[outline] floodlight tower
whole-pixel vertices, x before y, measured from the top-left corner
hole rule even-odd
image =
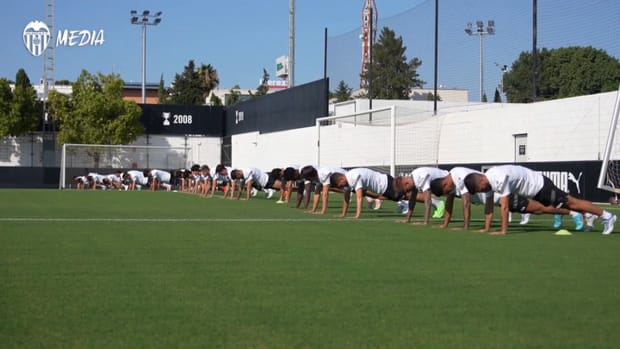
[[[44,52],[43,74],[42,83],[42,94],[41,98],[43,102],[43,129],[45,132],[45,128],[48,122],[47,106],[48,92],[51,85],[52,89],[55,84],[55,52],[54,29],[55,23],[54,0],[47,0],[45,13],[46,23],[50,32],[50,37],[47,49]]]
[[[146,103],[146,90],[145,86],[146,74],[146,28],[148,25],[157,26],[161,21],[161,17],[162,12],[160,11],[152,15],[149,10],[144,10],[142,14],[139,15],[134,9],[130,13],[130,18],[131,24],[140,25],[142,26],[142,71],[141,94],[141,103],[144,104]]]
[[[375,1],[373,0],[365,0],[364,6],[362,10],[362,31],[360,38],[362,41],[362,55],[361,74],[364,74],[372,61],[372,44],[374,43],[376,36],[376,30],[378,17],[378,13]],[[360,79],[360,87],[365,88],[367,82],[363,79]],[[369,76],[368,80],[370,80]]]
[[[479,36],[480,64],[480,100],[482,103],[484,94],[483,87],[483,37],[486,35],[494,35],[495,31],[494,20],[489,20],[485,30],[483,21],[478,20],[476,23],[476,28],[474,29],[472,24],[470,21],[467,25],[465,31],[469,36]]]

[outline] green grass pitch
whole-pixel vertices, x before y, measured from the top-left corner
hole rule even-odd
[[[316,216],[264,199],[261,194],[248,202],[202,198],[189,194],[166,192],[71,191],[45,190],[0,190],[0,348],[540,348],[614,348],[620,343],[620,242],[618,235],[602,236],[600,222],[595,233],[576,232],[571,236],[553,236],[552,216],[534,216],[527,227],[512,223],[507,236],[495,236],[416,225],[398,224],[393,203],[386,203],[382,211],[364,210],[362,220],[338,219],[340,196],[333,194],[327,216]],[[482,226],[480,207],[475,209],[474,229]],[[419,219],[422,208],[419,204],[414,217]],[[566,228],[573,228],[569,218],[564,218]]]

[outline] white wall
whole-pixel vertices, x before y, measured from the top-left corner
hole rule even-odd
[[[401,125],[397,129],[396,164],[419,165],[462,163],[485,163],[512,162],[515,158],[515,134],[527,134],[527,161],[534,162],[549,161],[600,160],[604,151],[608,128],[617,92],[609,93],[528,104],[466,104],[440,103],[438,116],[420,112],[432,110],[432,102],[422,101],[398,102],[397,114],[400,118],[403,110],[422,115],[422,121]],[[265,134],[256,132],[232,136],[233,166],[254,166],[265,169],[288,164],[317,163],[316,130],[313,126],[289,131]],[[321,165],[352,167],[357,166],[387,166],[389,162],[389,131],[384,127],[373,127],[336,125],[321,128],[322,149]],[[342,107],[333,109],[337,114],[366,109],[362,101],[354,107],[349,103]],[[380,108],[388,105],[389,101],[374,101],[373,107]]]
[[[235,167],[244,167],[249,166],[256,167],[267,170],[278,167],[295,164],[312,164],[316,163],[315,130],[314,126],[286,131],[261,134],[257,132],[248,133],[232,136],[232,165]]]
[[[527,162],[600,160],[603,154],[610,120],[617,92],[600,94],[531,104],[454,104],[439,102],[439,116],[432,116],[432,101],[392,101],[397,107],[397,120],[415,120],[415,122],[402,124],[397,128],[396,165],[428,165],[432,164],[513,162],[515,157],[515,134],[527,134]],[[289,164],[317,164],[317,134],[315,126],[287,131],[262,134],[255,132],[232,136],[232,166],[255,166],[265,170]],[[321,165],[345,166],[387,166],[389,162],[389,131],[384,127],[369,127],[335,124],[321,129],[323,147]],[[193,148],[187,162],[214,166],[220,162],[221,138],[191,136],[149,136],[149,145]],[[0,140],[0,166],[42,166],[42,137],[35,135],[33,144],[30,137],[6,137]],[[377,108],[387,106],[390,101],[375,101],[372,105]],[[133,144],[146,145],[146,138],[142,137]],[[347,105],[341,111],[349,111],[354,107]],[[407,117],[406,112],[412,113],[416,118]],[[364,106],[358,105],[355,110],[364,110]],[[332,150],[325,149],[331,141]],[[58,154],[55,161],[61,161]]]

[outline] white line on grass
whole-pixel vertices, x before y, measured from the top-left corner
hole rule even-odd
[[[331,218],[243,218],[51,218],[29,217],[0,217],[0,222],[62,222],[74,222],[78,223],[83,222],[139,222],[148,223],[171,222],[186,223],[199,222],[253,222],[257,223],[266,222],[350,222],[385,221],[390,219],[367,218],[353,219]]]

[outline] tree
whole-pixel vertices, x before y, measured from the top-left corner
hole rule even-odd
[[[433,93],[431,92],[430,91],[427,95],[427,100],[430,101],[434,101],[434,97],[435,98]],[[437,101],[442,101],[442,99],[440,95],[438,93],[437,97]]]
[[[0,78],[0,137],[4,137],[9,135],[9,124],[8,120],[11,118],[11,114],[13,95],[11,90],[10,83],[7,79]]]
[[[174,81],[170,90],[170,103],[175,104],[187,104],[200,105],[204,104],[211,91],[219,85],[219,80],[217,72],[210,64],[205,65],[203,64],[198,68],[196,68],[194,61],[190,60],[187,66],[185,66],[182,74],[176,74]]]
[[[48,100],[49,104],[49,113],[59,127],[57,138],[58,143],[99,144],[127,144],[133,142],[144,133],[144,128],[140,120],[142,110],[135,102],[122,100],[122,91],[124,83],[117,74],[104,75],[100,73],[93,75],[83,70],[75,83],[72,84],[72,96],[70,97],[51,90]],[[92,155],[97,168],[99,160],[99,153],[95,151]]]
[[[16,75],[15,86],[14,91],[11,91],[6,80],[2,83],[0,94],[0,137],[9,136],[19,136],[24,135],[36,130],[39,124],[40,116],[40,110],[38,105],[36,91],[32,86],[26,72],[21,68]]]
[[[343,102],[351,99],[352,92],[352,88],[351,88],[342,80],[341,80],[338,85],[336,89],[332,94],[331,92],[331,98],[334,98],[336,102]]]
[[[219,84],[219,77],[217,71],[214,67],[209,64],[202,64],[198,70],[198,74],[201,80],[201,85],[203,96],[203,102],[209,96],[212,90],[216,88]]]
[[[168,98],[167,96],[167,92],[165,88],[164,83],[163,74],[161,74],[160,79],[159,85],[157,95],[158,93],[158,100],[160,104],[165,104]]]
[[[268,83],[270,77],[269,74],[265,68],[263,68],[263,76],[261,82],[261,83],[258,87],[257,86],[256,93],[251,96],[255,97],[262,96],[267,94],[269,90]]]
[[[537,100],[547,100],[599,93],[616,90],[620,79],[620,61],[616,58],[609,55],[604,51],[590,47],[565,47],[556,49],[542,49],[537,54],[537,69],[536,96]],[[532,102],[532,81],[531,77],[532,57],[531,52],[522,52],[519,57],[512,65],[511,70],[504,75],[504,90],[509,102],[518,103]]]
[[[226,95],[225,102],[227,106],[235,104],[240,101],[241,97],[241,94],[239,85],[235,85],[230,91],[230,94]]]
[[[373,60],[371,64],[361,76],[367,87],[370,76],[372,79],[372,98],[389,99],[408,99],[412,88],[417,87],[423,87],[425,82],[419,79],[418,69],[423,62],[416,57],[408,62],[405,54],[406,48],[403,44],[402,36],[396,37],[395,32],[384,26],[376,44],[373,44]]]
[[[494,97],[494,101],[492,102],[497,103],[501,103],[502,101],[500,93],[498,89],[496,87]]]
[[[212,94],[210,98],[210,104],[214,106],[222,106],[222,102],[220,98],[217,95],[213,94]]]

